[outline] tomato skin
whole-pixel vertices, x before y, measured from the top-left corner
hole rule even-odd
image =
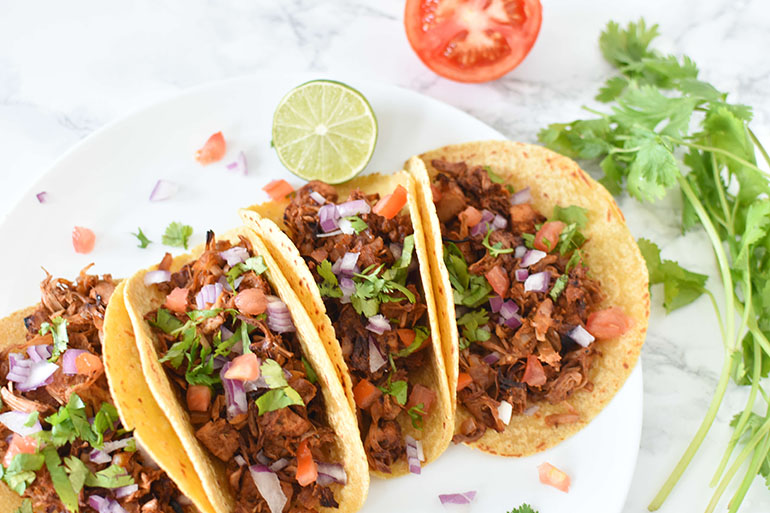
[[[392,194],[388,194],[379,200],[372,210],[375,214],[383,216],[387,219],[391,219],[397,215],[407,202],[407,194],[406,190],[403,186],[398,185]]]
[[[508,291],[510,282],[508,276],[504,270],[500,265],[497,265],[485,273],[485,276],[487,280],[492,287],[496,294],[503,298]]]
[[[260,362],[258,357],[253,353],[246,353],[235,358],[231,361],[231,365],[223,376],[227,379],[245,381],[249,381],[257,379],[260,374]]]
[[[556,249],[561,233],[567,225],[560,221],[551,221],[543,224],[536,234],[533,245],[535,249],[548,253]]]
[[[306,438],[299,445],[297,452],[297,465],[296,478],[298,483],[304,487],[316,481],[317,477],[317,466],[312,457],[312,454],[308,446]]]
[[[383,393],[366,379],[361,379],[353,389],[354,398],[357,406],[361,409],[364,410],[370,407],[373,402]]]
[[[604,340],[616,338],[624,334],[633,324],[633,320],[626,315],[620,307],[611,307],[606,309],[594,312],[589,315],[586,324],[586,330],[598,340]]]
[[[473,381],[471,376],[467,373],[458,373],[457,393],[458,392],[470,385]]]
[[[542,7],[539,0],[502,0],[498,1],[460,0],[407,0],[405,8],[404,21],[407,37],[412,48],[423,63],[434,72],[446,78],[461,82],[479,83],[498,79],[516,67],[526,56],[534,44],[540,29],[542,18]]]
[[[37,441],[33,438],[29,436],[23,436],[13,433],[12,437],[2,461],[3,466],[7,468],[11,463],[15,455],[20,454],[35,454],[37,451]]]
[[[188,305],[188,294],[189,292],[187,288],[181,288],[177,287],[167,296],[164,305],[168,310],[179,313],[184,313]]]
[[[76,252],[82,254],[88,254],[93,250],[95,243],[95,235],[93,231],[85,227],[75,226],[72,232],[72,240],[73,246]]]
[[[524,374],[521,381],[530,386],[541,386],[545,384],[547,380],[543,367],[537,357],[533,355],[528,355]]]
[[[189,385],[186,394],[186,399],[189,410],[195,412],[207,412],[211,403],[212,393],[210,387],[203,385]]]
[[[569,492],[570,482],[570,477],[564,472],[549,463],[545,462],[538,466],[539,479],[541,483],[552,486],[566,493]]]
[[[101,359],[97,356],[89,352],[85,352],[78,355],[75,361],[75,367],[78,374],[87,375],[92,375],[101,372],[103,369],[103,365]]]
[[[283,199],[294,191],[294,188],[285,180],[282,179],[278,180],[274,180],[270,182],[262,188],[274,201],[279,201]]]
[[[224,157],[226,150],[226,143],[221,131],[220,131],[210,136],[202,148],[197,151],[195,157],[197,161],[203,165],[207,165],[220,160]]]

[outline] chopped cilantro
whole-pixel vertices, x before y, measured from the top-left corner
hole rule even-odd
[[[482,242],[483,246],[488,249],[490,256],[496,257],[502,254],[506,254],[514,252],[514,248],[503,249],[502,242],[498,242],[493,245],[489,245],[489,238],[492,232],[492,228],[488,226],[486,234]]]
[[[534,249],[534,244],[535,234],[526,233],[522,233],[521,235],[526,247],[530,249]]]
[[[243,262],[237,264],[230,269],[227,273],[226,278],[233,291],[236,288],[234,283],[237,278],[248,271],[254,271],[258,276],[267,270],[267,267],[262,256],[258,254],[258,256],[248,258]]]
[[[538,511],[534,510],[529,504],[525,503],[517,507],[507,513],[538,513]]]
[[[412,260],[415,246],[414,243],[414,234],[405,237],[401,254],[399,258],[390,269],[383,273],[383,277],[396,282],[402,285],[405,285],[409,267]]]
[[[67,510],[74,513],[78,511],[78,497],[77,493],[73,488],[72,484],[63,466],[60,458],[56,450],[53,446],[46,446],[42,452],[46,467],[48,471],[55,490],[63,504]]]
[[[261,375],[265,380],[268,386],[272,389],[288,386],[283,370],[275,360],[271,359],[266,359],[260,366]]]
[[[39,332],[40,335],[51,333],[53,340],[53,348],[52,355],[49,359],[50,362],[56,362],[61,354],[63,354],[66,350],[69,342],[67,330],[67,322],[62,316],[58,316],[51,319],[51,323],[45,322],[41,325]]]
[[[386,394],[392,395],[400,405],[406,404],[407,398],[408,386],[406,381],[402,380],[396,381],[391,383],[389,376],[388,382],[385,387],[376,387],[381,391]]]
[[[319,275],[324,281],[318,285],[320,293],[322,297],[340,298],[343,294],[339,286],[338,280],[332,269],[332,265],[329,260],[323,260],[316,268]]]
[[[281,388],[271,389],[256,399],[259,415],[293,405],[304,406],[304,402],[298,392],[289,386]]]
[[[36,412],[30,413],[28,417],[24,424],[24,426],[29,427],[33,427],[38,420],[39,416],[39,411],[34,411]]]
[[[160,364],[169,361],[174,368],[179,368],[183,362],[186,354],[190,352],[193,348],[199,344],[199,338],[194,325],[185,325],[181,328],[182,339],[174,343],[169,349],[164,356],[160,358]]]
[[[188,225],[184,225],[178,222],[172,222],[167,227],[162,238],[163,244],[174,247],[182,247],[186,250],[188,247],[188,240],[193,232],[193,228]]]
[[[664,298],[663,305],[668,313],[689,304],[705,292],[705,284],[708,278],[706,275],[688,271],[672,260],[661,260],[660,250],[656,244],[646,239],[640,238],[637,242],[648,268],[650,285],[663,283],[664,289]]]
[[[160,307],[156,313],[156,318],[154,321],[150,320],[149,323],[153,326],[159,329],[165,333],[170,334],[176,331],[182,327],[183,323],[179,320],[168,310]]]
[[[30,499],[24,499],[20,507],[16,509],[17,510],[13,513],[34,513]]]
[[[152,241],[147,238],[140,227],[138,227],[138,232],[136,233],[132,233],[132,236],[133,235],[138,239],[139,243],[138,247],[143,248],[141,249],[147,248],[148,245],[152,243]]]
[[[487,173],[490,179],[493,183],[504,184],[505,180],[501,176],[494,172],[490,166],[486,165],[482,167]],[[514,191],[514,187],[509,184],[505,184],[505,188],[511,193],[515,192]]]
[[[187,316],[194,322],[198,323],[202,321],[216,316],[223,311],[220,307],[216,309],[202,310],[194,310],[187,312]]]
[[[424,403],[420,403],[410,408],[407,412],[411,419],[412,424],[414,428],[419,429],[423,429],[423,416],[427,414],[424,409]]]
[[[107,468],[93,474],[89,474],[85,481],[85,486],[113,489],[134,484],[134,480],[127,472],[124,468],[115,464],[113,464]]]
[[[101,447],[103,443],[103,436],[106,431],[115,429],[115,424],[119,422],[119,416],[116,408],[111,404],[103,402],[100,409],[94,417],[92,429],[96,437],[92,445],[97,448]]]
[[[401,357],[407,356],[411,354],[420,348],[425,340],[430,336],[430,331],[428,327],[422,326],[416,326],[414,329],[415,333],[415,337],[411,344],[397,353],[396,356]]]
[[[360,233],[365,230],[369,228],[367,224],[360,217],[356,216],[350,216],[342,218],[350,221],[352,227],[356,234]]]
[[[552,300],[556,301],[566,287],[568,280],[568,274],[565,273],[561,275],[555,280],[554,284],[549,293]]]
[[[562,207],[558,206],[554,206],[553,219],[561,221],[567,224],[575,224],[579,230],[586,227],[588,223],[587,214],[587,209],[574,205],[567,207]]]
[[[0,475],[7,485],[14,491],[19,494],[23,494],[27,487],[34,482],[36,476],[35,472],[41,469],[44,462],[44,456],[38,453],[34,454],[26,454],[22,453],[14,456],[9,465],[5,470],[0,464]]]
[[[444,246],[444,258],[449,274],[450,282],[453,289],[454,304],[461,305],[471,308],[476,308],[488,300],[489,294],[492,289],[485,277],[469,273],[467,264],[462,253],[454,243],[450,243]]]
[[[64,459],[64,463],[70,483],[75,494],[79,494],[90,472],[88,468],[80,459],[73,456],[69,456]]]
[[[303,355],[301,358],[308,380],[313,384],[318,383],[318,377],[316,373],[310,364]]]
[[[468,312],[461,316],[457,321],[457,325],[463,328],[461,331],[462,335],[459,344],[461,350],[469,347],[472,342],[480,342],[488,340],[491,335],[490,330],[485,326],[489,323],[489,318],[486,310],[481,309]]]
[[[404,286],[397,282],[385,277],[377,277],[383,266],[381,265],[374,269],[367,269],[362,273],[358,273],[354,275],[354,281],[356,290],[351,297],[351,302],[356,312],[367,317],[375,316],[379,311],[379,305],[383,302],[397,302],[404,299],[389,295],[397,291],[401,292],[410,303],[414,303],[416,299],[413,293]]]

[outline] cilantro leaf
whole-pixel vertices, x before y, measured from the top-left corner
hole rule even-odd
[[[95,448],[101,448],[103,444],[103,436],[106,431],[115,429],[115,425],[119,422],[119,416],[116,407],[110,403],[103,402],[93,421],[92,428],[93,433],[96,435],[95,440],[92,444]]]
[[[69,456],[64,459],[64,463],[70,483],[75,494],[79,494],[90,472],[88,468],[80,459],[73,456]]]
[[[305,371],[307,377],[310,382],[314,384],[318,382],[318,377],[315,371],[303,355],[301,358]]]
[[[22,453],[14,456],[9,465],[5,470],[0,464],[0,471],[2,474],[2,478],[11,489],[20,495],[23,494],[27,487],[35,481],[36,477],[36,472],[41,469],[44,462],[44,457],[41,453],[33,454],[26,454]]]
[[[184,249],[188,249],[188,238],[193,234],[193,229],[191,226],[182,224],[178,222],[171,222],[167,227],[162,238],[163,244],[174,247],[183,247]]]
[[[351,226],[355,232],[357,234],[361,233],[369,228],[365,221],[364,221],[358,216],[350,216],[342,218],[351,223]]]
[[[529,504],[525,503],[523,503],[523,504],[516,508],[515,508],[508,512],[509,513],[538,513],[537,511],[532,508]]]
[[[415,429],[423,429],[423,425],[424,417],[426,413],[424,409],[424,403],[420,403],[410,408],[407,412],[411,419],[411,423]]]
[[[49,473],[55,490],[60,499],[67,510],[74,513],[78,511],[78,497],[62,464],[60,457],[53,446],[46,446],[42,452],[46,467]]]
[[[567,207],[563,207],[556,205],[553,212],[553,219],[561,221],[567,224],[575,224],[577,228],[582,229],[586,227],[588,223],[587,213],[587,209],[574,205]]]
[[[284,387],[288,386],[283,370],[275,360],[271,359],[267,359],[260,365],[261,376],[263,376],[267,384],[271,389]]]
[[[552,299],[552,300],[556,301],[566,287],[568,280],[568,276],[566,273],[561,275],[555,280],[554,284],[549,293],[549,295]]]
[[[485,277],[469,273],[467,264],[462,253],[453,242],[444,246],[444,260],[449,273],[450,282],[452,286],[454,302],[457,305],[462,305],[471,308],[476,308],[488,300],[490,293],[492,289]]]
[[[116,464],[112,464],[104,470],[88,475],[85,481],[85,486],[113,489],[134,484],[133,478],[127,473],[126,469]]]
[[[707,279],[706,275],[692,272],[685,269],[675,262],[670,260],[661,260],[660,251],[656,244],[646,239],[641,238],[637,241],[648,268],[650,285],[662,283],[664,287],[664,306],[669,313],[694,301],[705,291],[704,287]]]
[[[316,268],[316,270],[323,281],[322,283],[318,284],[320,294],[323,297],[339,298],[343,296],[343,293],[339,286],[338,279],[332,270],[332,265],[329,260],[324,259]]]
[[[236,289],[234,281],[245,272],[254,271],[257,276],[267,271],[267,267],[262,256],[258,254],[258,256],[248,258],[243,262],[238,263],[229,270],[226,275],[227,280],[232,290]]]
[[[486,310],[482,309],[468,312],[461,316],[457,321],[457,325],[461,327],[461,338],[459,344],[460,349],[466,349],[471,343],[485,341],[489,339],[491,335],[489,328],[485,326],[489,323],[489,318]]]
[[[379,312],[379,305],[383,302],[395,302],[402,301],[404,298],[392,296],[395,292],[401,292],[410,303],[414,303],[416,299],[413,293],[404,286],[397,282],[384,276],[380,278],[378,275],[383,266],[381,265],[367,274],[367,269],[362,273],[357,273],[353,276],[356,289],[351,298],[351,302],[356,312],[367,317],[371,317]],[[392,274],[382,273],[385,275],[392,276]]]
[[[390,377],[388,383],[383,387],[376,387],[386,394],[392,395],[401,406],[405,405],[407,400],[408,385],[406,381],[402,380],[397,381],[390,383]]]
[[[301,396],[292,388],[287,386],[283,388],[271,389],[259,397],[256,401],[259,415],[262,415],[268,412],[284,408],[293,405],[304,406]]]
[[[21,506],[13,513],[34,513],[30,499],[23,499]]]
[[[51,319],[51,323],[47,322],[42,323],[39,332],[40,335],[51,333],[53,341],[53,346],[52,355],[49,359],[50,362],[56,362],[61,354],[63,354],[67,349],[69,341],[67,330],[67,320],[60,316],[58,316]]]
[[[407,356],[411,354],[420,348],[425,340],[430,336],[430,331],[428,327],[422,326],[416,326],[414,329],[415,333],[415,337],[411,344],[407,347],[396,353],[396,356],[401,357]]]
[[[139,243],[138,247],[143,248],[141,249],[147,248],[148,245],[152,243],[152,241],[147,238],[140,227],[138,227],[138,232],[136,233],[132,233],[132,236],[133,235],[138,239]]]
[[[168,310],[164,308],[159,308],[156,313],[156,319],[148,322],[168,335],[180,329],[184,324],[179,320]]]

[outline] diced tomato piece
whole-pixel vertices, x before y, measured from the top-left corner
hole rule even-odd
[[[493,289],[500,297],[504,297],[509,288],[509,277],[501,265],[497,265],[485,273],[485,277]]]
[[[470,385],[473,381],[471,375],[467,373],[459,373],[458,376],[457,390],[458,392]]]
[[[539,478],[541,483],[552,486],[566,493],[569,491],[570,483],[570,477],[564,472],[555,467],[549,463],[545,462],[538,466]]]
[[[260,362],[258,357],[253,353],[246,353],[235,358],[231,361],[230,366],[223,376],[227,379],[246,381],[256,380],[260,374]]]
[[[525,383],[531,386],[541,386],[545,384],[547,380],[543,367],[537,357],[533,355],[528,355],[524,374],[522,380]]]
[[[317,467],[307,443],[307,438],[299,444],[297,451],[297,464],[296,479],[299,484],[304,487],[316,481],[317,477]]]
[[[235,303],[238,309],[243,313],[250,315],[258,315],[266,311],[267,305],[267,297],[260,289],[252,288],[239,292],[235,298]]]
[[[273,200],[277,201],[283,199],[294,191],[294,188],[285,180],[282,179],[278,180],[274,180],[270,182],[262,188]]]
[[[374,207],[372,211],[376,214],[384,217],[387,219],[391,219],[397,215],[407,202],[407,194],[406,190],[403,186],[398,185],[392,194],[387,195],[380,199]]]
[[[617,307],[612,307],[595,312],[589,315],[586,324],[587,331],[597,339],[602,340],[616,338],[624,334],[633,324],[633,320],[625,314],[621,308]]]
[[[406,405],[407,410],[418,405],[422,404],[422,410],[426,413],[420,414],[423,415],[428,414],[436,398],[436,393],[432,390],[420,384],[413,385],[413,387]]]
[[[183,313],[186,311],[188,304],[188,294],[189,292],[187,288],[180,288],[178,287],[173,289],[171,293],[169,293],[164,304],[167,309],[179,313]]]
[[[472,206],[468,206],[467,208],[458,215],[458,217],[466,226],[471,227],[477,225],[482,219],[482,213]]]
[[[556,247],[558,243],[560,235],[566,225],[560,221],[551,221],[543,224],[536,234],[533,245],[535,249],[547,252],[553,251]]]
[[[207,165],[214,162],[221,160],[225,154],[226,150],[226,143],[221,131],[210,136],[202,148],[196,151],[196,160],[203,165]]]
[[[76,358],[75,363],[76,373],[84,375],[93,375],[102,371],[103,369],[103,365],[101,360],[98,356],[89,352],[85,352],[79,354]]]
[[[436,184],[431,184],[431,189],[433,201],[434,203],[440,201],[442,197],[442,192],[439,186],[435,185]]]
[[[186,394],[186,399],[189,410],[195,412],[207,412],[211,403],[212,393],[210,387],[205,385],[189,385]]]
[[[382,393],[379,389],[366,379],[361,379],[353,389],[354,398],[357,405],[360,409],[364,410],[370,407],[372,404]]]
[[[23,436],[14,433],[12,437],[2,461],[3,466],[7,468],[13,459],[18,454],[35,454],[37,451],[37,442],[34,438],[27,436]]]
[[[415,330],[409,329],[397,329],[396,331],[398,336],[401,341],[406,347],[410,346],[413,342],[416,336]]]
[[[93,250],[95,243],[95,235],[93,231],[85,227],[75,226],[72,232],[72,241],[74,249],[78,253],[85,254],[89,253]]]

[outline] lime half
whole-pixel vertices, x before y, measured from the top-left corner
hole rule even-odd
[[[275,110],[272,128],[273,143],[279,158],[285,167],[295,175],[308,180],[316,179],[332,184],[347,181],[362,171],[372,157],[377,137],[377,122],[371,107],[365,97],[355,89],[343,83],[326,80],[315,80],[298,86],[285,95]]]

